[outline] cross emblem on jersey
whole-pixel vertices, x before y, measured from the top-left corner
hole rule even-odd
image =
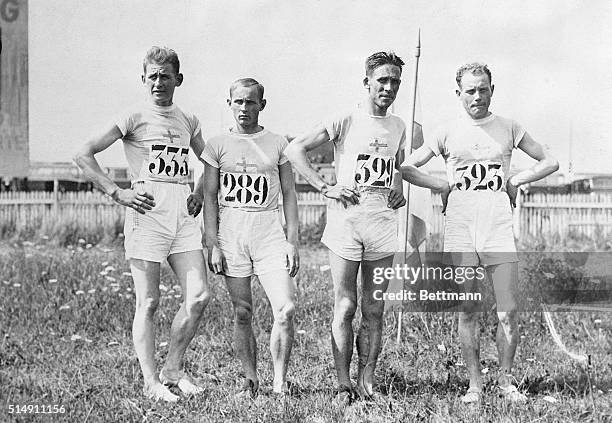
[[[249,163],[247,162],[245,157],[243,155],[241,161],[236,163],[236,168],[241,167],[242,167],[242,172],[245,173],[247,172],[247,168],[249,167],[253,167],[257,168],[257,164],[255,163]]]
[[[167,133],[168,134],[162,134],[162,136],[169,139],[171,144],[172,143],[173,143],[174,138],[179,138],[180,140],[180,135],[173,135],[168,128]]]
[[[369,146],[374,148],[377,153],[379,152],[379,148],[382,147],[388,147],[388,144],[386,143],[382,143],[377,139],[376,138],[374,142],[369,144]]]

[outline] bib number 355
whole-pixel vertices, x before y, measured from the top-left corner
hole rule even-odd
[[[357,158],[354,179],[358,186],[362,186],[383,187],[387,188],[391,186],[395,157],[386,157],[369,154],[359,154]]]
[[[228,172],[221,175],[221,188],[223,199],[229,203],[233,203],[238,206],[265,207],[269,194],[269,181],[265,174],[239,173]]]
[[[188,163],[188,148],[163,144],[153,144],[149,154],[149,160],[148,169],[151,175],[167,179],[171,179],[178,176],[182,177],[187,176],[189,172]]]
[[[498,191],[503,188],[504,180],[504,173],[502,168],[502,164],[498,162],[482,161],[458,167],[455,169],[456,181],[455,187],[459,190],[487,190]]]

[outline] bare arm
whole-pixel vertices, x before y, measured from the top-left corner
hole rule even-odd
[[[359,193],[351,188],[337,185],[330,188],[323,179],[311,165],[306,153],[330,140],[327,130],[323,124],[319,124],[313,131],[297,137],[285,148],[285,153],[295,168],[313,187],[322,192],[324,196],[340,201],[346,208],[348,204],[358,204]]]
[[[395,167],[393,171],[393,177],[391,187],[389,191],[388,198],[388,207],[394,209],[400,208],[406,204],[406,200],[403,194],[403,183],[400,171],[400,163],[403,162],[405,153],[402,148],[396,153],[395,162]]]
[[[220,180],[220,169],[206,163],[204,165],[204,201],[206,205],[204,208],[204,220],[206,244],[208,251],[208,264],[210,269],[216,273],[223,273],[226,268],[225,259],[219,247],[218,240],[218,222],[219,212],[218,195]]]
[[[540,143],[538,143],[526,132],[522,139],[518,145],[518,148],[537,161],[532,167],[518,173],[510,178],[510,182],[517,187],[524,184],[542,179],[558,170],[559,166],[558,161],[547,153]]]
[[[204,196],[203,187],[204,173],[203,171],[194,187],[192,194],[191,193],[187,200],[187,205],[189,214],[197,217],[203,206],[203,194]],[[199,131],[194,138],[191,139],[190,145],[192,150],[201,162],[204,164],[204,162],[201,155],[205,145],[201,131]]]
[[[306,153],[323,144],[330,141],[329,135],[324,125],[320,124],[312,131],[306,134],[297,137],[285,148],[285,153],[290,160],[293,166],[313,187],[320,191],[327,184],[318,173],[311,165]]]
[[[417,186],[428,188],[436,192],[442,192],[448,188],[448,181],[437,177],[432,176],[418,169],[422,165],[426,164],[429,160],[435,156],[432,150],[427,145],[423,145],[413,152],[400,167],[402,178],[408,182]]]
[[[93,182],[95,186],[114,199],[113,200],[122,205],[133,208],[140,213],[144,214],[146,210],[151,210],[155,205],[152,195],[148,193],[137,193],[131,189],[121,189],[104,173],[94,155],[105,150],[123,135],[117,126],[114,125],[100,134],[91,138],[79,149],[74,157],[75,162],[83,172],[85,176]]]
[[[298,244],[298,228],[299,224],[298,213],[297,198],[295,190],[295,185],[291,163],[287,162],[279,166],[279,174],[281,186],[283,202],[283,210],[287,227],[287,240],[289,244],[287,254],[290,276],[295,276],[299,268],[299,256],[297,248]]]

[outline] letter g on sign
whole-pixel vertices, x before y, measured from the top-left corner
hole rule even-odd
[[[13,22],[18,18],[19,14],[19,6],[17,0],[3,0],[0,6],[0,15],[4,21],[9,22]]]

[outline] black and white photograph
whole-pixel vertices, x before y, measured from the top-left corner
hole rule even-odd
[[[612,421],[612,122],[612,3],[602,0],[487,1],[243,0],[0,0],[0,422],[603,422]]]

